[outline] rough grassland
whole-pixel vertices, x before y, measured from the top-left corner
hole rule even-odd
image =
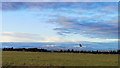
[[[89,54],[73,53],[52,53],[36,52],[23,52],[7,51],[3,51],[2,54],[2,60],[3,66],[9,65],[10,66],[117,66],[118,64],[118,55],[113,55],[97,54]]]

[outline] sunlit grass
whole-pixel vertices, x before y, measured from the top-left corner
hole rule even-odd
[[[10,66],[117,66],[118,64],[118,55],[113,55],[97,54],[89,54],[73,53],[54,53],[38,52],[23,52],[7,51],[3,51],[2,54],[2,62],[3,66],[9,65]]]

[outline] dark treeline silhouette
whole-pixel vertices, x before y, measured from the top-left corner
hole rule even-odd
[[[11,47],[13,48],[4,48],[1,50],[6,51],[24,51],[28,52],[26,51],[31,52],[52,52],[65,53],[85,53],[98,54],[120,54],[120,50],[107,50],[105,51],[101,50],[91,51],[93,50],[89,51],[87,51],[83,50],[85,51],[81,50],[82,51],[76,50],[72,50],[74,49],[70,50],[71,49],[66,50],[58,50],[60,51],[56,50],[50,50],[44,49],[40,48],[42,49],[34,48],[15,48]]]

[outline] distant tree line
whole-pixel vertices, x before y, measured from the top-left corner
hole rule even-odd
[[[15,48],[11,47],[13,48],[4,48],[1,50],[6,51],[20,51],[33,52],[52,52],[65,53],[85,53],[98,54],[120,54],[120,50],[108,50],[104,51],[100,50],[92,51],[93,50],[88,51],[82,50],[81,51],[77,50],[72,50],[74,49],[70,50],[71,49],[65,50],[58,50],[60,51],[56,50],[50,50],[44,49],[40,48],[42,49],[34,48]]]

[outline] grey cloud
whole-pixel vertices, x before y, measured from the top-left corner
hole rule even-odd
[[[3,10],[15,10],[23,8],[32,9],[37,8],[35,9],[44,8],[55,8],[68,6],[72,5],[64,2],[63,3],[53,2],[3,2],[2,6]]]
[[[35,8],[39,9],[40,8],[59,8],[63,7],[72,8],[80,8],[88,10],[89,8],[89,10],[94,9],[101,8],[105,6],[109,6],[113,5],[113,3],[115,4],[114,5],[118,4],[114,2],[112,3],[108,3],[110,4],[104,2],[100,3],[96,2],[2,2],[2,6],[3,10],[15,10],[23,8],[31,9]]]
[[[78,19],[61,18],[62,19],[57,19],[59,20],[55,23],[59,23],[61,26],[61,28],[55,28],[54,30],[58,31],[58,34],[62,35],[63,34],[71,34],[69,33],[80,34],[87,35],[88,37],[88,35],[92,37],[97,37],[95,36],[100,37],[106,38],[104,37],[111,38],[117,38],[118,30],[117,22],[115,22],[115,25],[111,25],[111,23],[109,24],[110,23],[105,24],[107,23],[102,23],[102,20],[100,23],[99,21],[96,23],[92,23],[88,21],[83,21],[85,22],[79,21],[81,22],[77,21],[76,20]]]

